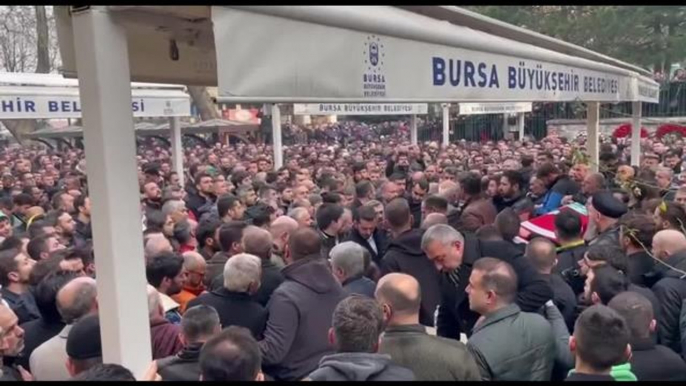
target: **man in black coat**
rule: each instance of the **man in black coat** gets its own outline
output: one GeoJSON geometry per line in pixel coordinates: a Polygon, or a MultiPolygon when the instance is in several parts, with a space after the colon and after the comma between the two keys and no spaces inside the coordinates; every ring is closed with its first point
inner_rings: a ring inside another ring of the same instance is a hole
{"type": "Polygon", "coordinates": [[[271,261],[273,242],[271,234],[267,231],[261,228],[254,226],[249,226],[243,231],[242,244],[244,252],[250,254],[254,255],[260,258],[262,271],[261,276],[261,285],[255,296],[256,301],[266,308],[269,299],[274,291],[284,280],[281,270],[275,263],[271,261]]]}
{"type": "Polygon", "coordinates": [[[435,267],[441,272],[441,298],[437,318],[437,335],[460,340],[460,332],[470,335],[479,315],[470,310],[466,289],[474,262],[483,257],[495,257],[509,263],[516,272],[518,281],[518,294],[515,303],[525,312],[537,312],[554,295],[550,285],[533,267],[512,244],[502,241],[481,241],[470,235],[462,235],[450,226],[439,224],[428,229],[421,240],[422,248],[435,267]]]}
{"type": "Polygon", "coordinates": [[[209,340],[212,336],[221,332],[221,325],[218,313],[214,308],[204,305],[198,305],[187,310],[184,314],[181,323],[181,336],[184,343],[184,348],[176,355],[157,360],[158,372],[163,381],[179,381],[194,382],[199,380],[200,376],[199,358],[201,350],[205,342],[209,340]]]}
{"type": "Polygon", "coordinates": [[[224,328],[234,325],[248,328],[256,339],[260,339],[266,326],[267,312],[265,308],[254,300],[254,296],[260,285],[261,263],[259,257],[243,253],[232,256],[227,262],[224,269],[224,286],[209,293],[202,294],[188,303],[188,309],[198,305],[206,305],[211,306],[217,310],[221,323],[224,328]]]}
{"type": "Polygon", "coordinates": [[[631,336],[630,344],[633,352],[630,361],[632,371],[640,381],[686,381],[686,364],[679,355],[664,345],[656,345],[650,334],[654,332],[657,324],[654,318],[651,302],[643,296],[637,293],[628,291],[618,294],[607,304],[626,320],[631,336]]]}
{"type": "Polygon", "coordinates": [[[419,229],[412,229],[412,218],[407,200],[403,198],[396,198],[389,203],[385,210],[385,217],[391,231],[392,239],[380,267],[382,276],[388,273],[395,272],[403,273],[413,276],[420,284],[421,292],[420,323],[426,326],[434,326],[434,314],[441,297],[439,283],[439,276],[434,266],[420,246],[423,230],[419,229]]]}
{"type": "Polygon", "coordinates": [[[498,213],[500,213],[503,209],[511,207],[521,201],[528,200],[522,188],[523,184],[523,177],[520,172],[512,170],[506,170],[500,178],[498,189],[498,194],[493,199],[493,203],[498,213]]]}
{"type": "Polygon", "coordinates": [[[661,314],[658,320],[658,333],[662,344],[683,355],[681,344],[681,335],[679,324],[682,302],[686,297],[686,279],[684,278],[686,270],[686,237],[681,232],[673,230],[664,230],[657,233],[653,239],[653,255],[658,259],[673,268],[660,264],[656,264],[655,275],[660,279],[653,285],[652,289],[661,306],[661,314]]]}
{"type": "Polygon", "coordinates": [[[199,172],[194,176],[195,186],[196,190],[188,193],[186,200],[186,205],[189,210],[192,211],[196,219],[200,219],[202,214],[201,208],[205,208],[209,209],[208,205],[216,201],[216,197],[213,194],[213,180],[212,176],[205,172],[199,172]]]}
{"type": "Polygon", "coordinates": [[[539,273],[549,282],[553,292],[553,302],[563,316],[570,333],[573,332],[574,324],[574,316],[577,303],[576,296],[571,288],[560,275],[552,273],[553,267],[557,262],[554,243],[545,238],[539,237],[530,241],[526,248],[525,256],[539,273]]]}
{"type": "Polygon", "coordinates": [[[370,254],[373,262],[379,265],[381,259],[384,255],[386,251],[388,242],[386,233],[378,228],[376,212],[373,207],[363,205],[354,212],[354,224],[347,241],[355,242],[367,250],[370,254]]]}

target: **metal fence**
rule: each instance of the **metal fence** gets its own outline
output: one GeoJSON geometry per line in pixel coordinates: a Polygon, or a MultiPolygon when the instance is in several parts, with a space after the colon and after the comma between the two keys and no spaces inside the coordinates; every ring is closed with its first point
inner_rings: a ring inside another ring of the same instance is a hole
{"type": "MultiPolygon", "coordinates": [[[[538,102],[533,104],[532,113],[525,113],[525,134],[539,139],[545,136],[547,131],[547,122],[556,119],[586,119],[586,106],[581,102],[538,102]]],[[[500,114],[459,116],[451,121],[451,141],[465,138],[469,141],[475,141],[491,139],[496,140],[503,138],[503,122],[504,116],[500,114]]],[[[661,84],[659,104],[642,103],[642,117],[681,117],[686,116],[686,82],[673,82],[661,84]]],[[[613,118],[631,118],[632,108],[630,101],[613,104],[601,104],[600,119],[613,118]]],[[[430,122],[418,131],[418,137],[419,141],[433,140],[440,141],[442,137],[442,128],[439,116],[438,121],[430,122]]]]}

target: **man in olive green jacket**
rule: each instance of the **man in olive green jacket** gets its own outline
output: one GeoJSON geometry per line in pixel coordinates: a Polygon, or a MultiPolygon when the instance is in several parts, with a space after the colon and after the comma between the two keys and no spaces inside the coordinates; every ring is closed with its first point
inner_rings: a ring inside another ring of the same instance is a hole
{"type": "Polygon", "coordinates": [[[421,298],[419,283],[412,276],[398,273],[391,273],[381,278],[378,284],[375,296],[382,308],[387,327],[380,343],[379,353],[388,354],[394,363],[412,370],[417,381],[475,381],[481,379],[476,362],[463,343],[456,340],[438,337],[427,334],[425,327],[419,324],[419,313],[421,298]]]}
{"type": "Polygon", "coordinates": [[[483,380],[510,381],[550,381],[555,357],[555,343],[553,331],[549,323],[539,314],[523,312],[514,302],[517,290],[517,279],[514,270],[508,263],[498,259],[485,257],[478,260],[474,263],[467,289],[471,309],[482,316],[475,326],[467,345],[475,358],[483,380]]]}

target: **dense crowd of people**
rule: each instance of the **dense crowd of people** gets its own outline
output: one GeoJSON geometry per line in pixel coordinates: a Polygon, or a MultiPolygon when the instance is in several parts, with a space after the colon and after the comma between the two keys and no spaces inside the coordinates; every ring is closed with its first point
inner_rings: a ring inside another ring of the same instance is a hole
{"type": "MultiPolygon", "coordinates": [[[[270,145],[243,144],[185,148],[185,187],[172,169],[169,149],[148,145],[138,148],[142,242],[144,248],[151,348],[154,361],[145,379],[170,381],[287,380],[341,381],[462,380],[653,380],[686,380],[686,168],[682,170],[684,140],[665,144],[653,137],[642,140],[641,166],[631,166],[629,143],[605,137],[597,166],[587,158],[584,137],[571,140],[553,135],[538,141],[530,139],[477,143],[458,141],[442,147],[436,141],[410,145],[405,122],[387,122],[370,131],[367,125],[345,121],[331,134],[320,128],[284,147],[285,166],[273,170],[270,145]],[[554,238],[521,233],[523,222],[554,214],[554,238]]],[[[0,150],[0,346],[3,380],[136,380],[127,368],[103,362],[96,281],[98,252],[94,251],[85,157],[80,149],[57,151],[15,145],[0,150]]]]}

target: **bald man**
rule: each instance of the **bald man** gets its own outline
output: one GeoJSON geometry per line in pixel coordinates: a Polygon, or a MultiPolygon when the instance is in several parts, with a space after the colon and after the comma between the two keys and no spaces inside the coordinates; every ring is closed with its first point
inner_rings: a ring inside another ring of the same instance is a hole
{"type": "Polygon", "coordinates": [[[425,230],[429,228],[434,225],[441,224],[448,224],[448,219],[445,214],[439,213],[429,213],[431,214],[427,215],[423,222],[422,221],[421,229],[425,230]]]}
{"type": "Polygon", "coordinates": [[[66,325],[59,334],[48,340],[33,351],[30,357],[30,366],[32,374],[37,381],[65,381],[71,378],[65,365],[68,358],[66,347],[67,338],[74,323],[85,316],[97,313],[98,308],[96,283],[94,279],[85,276],[71,280],[60,289],[56,297],[58,310],[66,325]]]}
{"type": "Polygon", "coordinates": [[[153,233],[145,236],[144,250],[144,254],[147,260],[148,259],[159,254],[163,252],[173,252],[172,246],[169,240],[161,233],[153,233]]]}
{"type": "Polygon", "coordinates": [[[459,341],[430,335],[426,331],[425,327],[419,324],[419,312],[421,300],[421,292],[419,284],[412,276],[400,273],[390,273],[380,279],[376,289],[375,296],[383,311],[384,319],[387,326],[379,347],[379,353],[387,354],[391,356],[394,362],[413,371],[417,380],[430,381],[475,381],[480,380],[479,370],[473,357],[468,351],[465,345],[459,341]]]}
{"type": "Polygon", "coordinates": [[[660,304],[662,311],[661,316],[658,320],[658,333],[661,344],[667,346],[676,352],[681,353],[682,357],[686,354],[682,352],[681,335],[679,324],[682,302],[686,297],[686,236],[680,232],[673,230],[664,230],[655,234],[653,241],[653,255],[668,266],[659,265],[661,275],[659,280],[654,285],[652,289],[660,304]]]}
{"type": "Polygon", "coordinates": [[[271,223],[269,231],[272,237],[273,243],[272,255],[271,260],[277,267],[282,268],[285,266],[284,256],[285,246],[288,244],[289,236],[294,230],[298,229],[299,225],[297,221],[290,217],[286,216],[280,216],[271,223]]]}
{"type": "Polygon", "coordinates": [[[266,307],[267,304],[274,290],[282,283],[284,279],[280,268],[272,261],[273,239],[270,232],[255,226],[248,226],[243,233],[242,243],[244,252],[259,257],[261,261],[261,283],[260,287],[255,295],[257,302],[266,307]]]}
{"type": "Polygon", "coordinates": [[[183,269],[186,274],[186,279],[180,292],[171,298],[179,304],[179,311],[182,315],[185,311],[189,302],[198,296],[206,290],[205,286],[203,282],[206,274],[207,263],[203,256],[197,252],[193,251],[189,251],[182,254],[183,260],[184,258],[183,269]]]}

